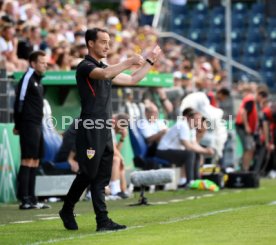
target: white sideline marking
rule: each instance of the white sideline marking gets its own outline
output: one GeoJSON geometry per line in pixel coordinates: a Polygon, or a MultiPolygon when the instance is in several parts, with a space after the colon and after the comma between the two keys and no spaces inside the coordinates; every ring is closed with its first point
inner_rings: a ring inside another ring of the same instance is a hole
{"type": "Polygon", "coordinates": [[[50,217],[40,218],[40,220],[50,220],[59,219],[59,217],[57,216],[53,217],[50,217]]]}
{"type": "Polygon", "coordinates": [[[93,236],[100,236],[105,235],[111,233],[119,232],[123,232],[128,230],[137,229],[145,227],[146,226],[130,226],[132,227],[127,227],[127,229],[123,230],[115,231],[101,232],[95,233],[84,235],[71,236],[66,238],[52,239],[51,239],[47,241],[43,241],[30,244],[31,245],[49,244],[54,243],[65,241],[72,240],[76,238],[82,239],[80,238],[85,238],[93,236]]]}
{"type": "Polygon", "coordinates": [[[276,201],[271,201],[273,202],[268,203],[268,205],[276,205],[276,201]]]}
{"type": "Polygon", "coordinates": [[[184,199],[185,200],[194,200],[198,197],[194,196],[190,196],[184,199]]]}
{"type": "Polygon", "coordinates": [[[206,194],[202,195],[202,197],[213,197],[215,195],[213,194],[206,194]]]}
{"type": "Polygon", "coordinates": [[[184,201],[184,199],[173,199],[169,201],[172,203],[176,203],[184,201]]]}
{"type": "MultiPolygon", "coordinates": [[[[49,244],[59,242],[76,239],[77,238],[81,239],[82,238],[86,238],[92,236],[107,235],[105,234],[117,232],[122,232],[128,230],[143,228],[147,226],[147,225],[143,226],[133,226],[129,227],[125,230],[115,231],[105,232],[99,233],[95,233],[84,235],[72,236],[65,238],[56,239],[52,239],[30,244],[32,245],[49,244]]],[[[190,220],[208,216],[215,215],[222,213],[231,212],[242,209],[251,207],[253,206],[244,206],[246,207],[232,208],[214,211],[196,215],[192,215],[185,217],[169,221],[165,222],[161,222],[157,224],[163,225],[180,222],[187,220],[190,220]]],[[[153,224],[148,224],[151,225],[153,224]]]]}
{"type": "Polygon", "coordinates": [[[45,217],[50,216],[57,216],[56,212],[55,214],[38,214],[34,216],[40,217],[44,217],[47,216],[45,217]]]}
{"type": "Polygon", "coordinates": [[[23,221],[20,221],[10,222],[10,224],[17,224],[30,223],[35,221],[33,220],[27,220],[23,221]]]}
{"type": "Polygon", "coordinates": [[[180,222],[187,220],[190,220],[199,218],[206,217],[222,213],[231,212],[238,210],[239,210],[250,207],[251,206],[245,206],[247,207],[232,208],[220,210],[209,212],[201,214],[190,215],[190,216],[185,217],[172,220],[163,222],[158,223],[160,224],[168,224],[180,222]]]}
{"type": "Polygon", "coordinates": [[[158,202],[152,202],[149,204],[160,205],[169,204],[169,202],[166,202],[160,201],[158,202]]]}

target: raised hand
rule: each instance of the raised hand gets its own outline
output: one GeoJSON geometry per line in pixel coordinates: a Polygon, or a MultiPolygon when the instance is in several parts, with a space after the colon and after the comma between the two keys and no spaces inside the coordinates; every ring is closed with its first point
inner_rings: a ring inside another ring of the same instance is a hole
{"type": "Polygon", "coordinates": [[[155,62],[156,62],[158,57],[159,57],[162,52],[161,47],[160,49],[159,45],[156,45],[149,53],[146,58],[150,60],[150,61],[154,63],[155,62]]]}

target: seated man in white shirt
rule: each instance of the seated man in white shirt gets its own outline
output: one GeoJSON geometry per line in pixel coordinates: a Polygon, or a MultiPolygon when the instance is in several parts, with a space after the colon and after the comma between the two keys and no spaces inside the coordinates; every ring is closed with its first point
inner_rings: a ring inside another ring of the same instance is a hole
{"type": "Polygon", "coordinates": [[[198,125],[202,120],[202,116],[190,108],[188,108],[183,111],[183,118],[177,121],[177,122],[162,138],[159,144],[157,149],[156,156],[165,159],[169,161],[185,168],[186,176],[188,185],[194,178],[195,169],[199,167],[197,163],[195,163],[195,153],[213,155],[214,153],[213,149],[209,148],[204,148],[196,142],[196,129],[198,125]]]}
{"type": "Polygon", "coordinates": [[[145,112],[146,120],[143,120],[143,124],[141,125],[140,130],[147,143],[149,147],[148,154],[148,156],[154,156],[156,151],[157,146],[159,142],[163,135],[167,132],[168,128],[164,120],[160,119],[158,119],[158,115],[159,115],[158,109],[155,104],[152,103],[145,108],[145,112]]]}

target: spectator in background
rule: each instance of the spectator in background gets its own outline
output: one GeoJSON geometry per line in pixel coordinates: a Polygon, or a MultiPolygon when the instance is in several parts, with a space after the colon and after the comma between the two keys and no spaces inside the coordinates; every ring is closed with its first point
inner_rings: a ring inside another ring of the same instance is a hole
{"type": "Polygon", "coordinates": [[[226,126],[221,120],[223,116],[223,112],[222,110],[211,105],[209,100],[206,94],[202,92],[195,92],[186,96],[183,100],[181,104],[180,110],[184,110],[187,108],[191,108],[202,115],[206,119],[208,123],[206,126],[208,126],[203,138],[202,138],[200,143],[206,146],[208,146],[215,150],[215,155],[214,160],[216,159],[215,157],[222,157],[224,146],[227,139],[227,133],[226,126]]]}
{"type": "Polygon", "coordinates": [[[18,42],[17,53],[18,58],[28,60],[28,58],[31,52],[35,51],[40,49],[41,41],[40,28],[36,26],[28,27],[30,26],[25,26],[26,32],[27,33],[26,38],[23,39],[18,42]]]}
{"type": "Polygon", "coordinates": [[[2,8],[3,10],[2,16],[1,16],[3,20],[4,20],[10,23],[10,24],[14,24],[16,23],[18,19],[18,15],[16,6],[16,2],[12,1],[5,1],[2,8]]]}
{"type": "Polygon", "coordinates": [[[168,98],[167,96],[164,88],[160,87],[161,88],[151,88],[146,91],[143,95],[143,101],[146,107],[147,106],[153,104],[157,105],[159,111],[163,114],[162,117],[163,119],[167,113],[168,114],[169,114],[173,112],[173,106],[171,102],[168,98]]]}
{"type": "Polygon", "coordinates": [[[75,121],[74,121],[65,132],[64,132],[61,146],[55,157],[55,161],[58,162],[68,162],[71,168],[71,171],[75,173],[76,173],[79,171],[79,167],[78,163],[76,159],[76,141],[75,143],[76,138],[75,121]]]}
{"type": "MultiPolygon", "coordinates": [[[[214,154],[214,150],[210,148],[204,148],[197,143],[196,138],[196,129],[201,122],[202,116],[190,108],[186,108],[183,112],[183,118],[177,121],[177,123],[171,128],[168,131],[162,138],[159,144],[157,149],[156,156],[165,159],[182,167],[182,169],[180,181],[188,179],[186,185],[190,183],[190,181],[194,180],[194,176],[197,175],[199,167],[199,162],[195,162],[195,153],[203,154],[212,155],[214,154]],[[184,177],[184,173],[186,173],[186,178],[184,177]]],[[[178,184],[183,185],[181,182],[178,184]]]]}
{"type": "Polygon", "coordinates": [[[109,184],[111,195],[116,196],[117,196],[124,199],[128,198],[127,191],[127,185],[125,173],[125,168],[124,159],[121,153],[122,148],[123,144],[128,132],[127,128],[129,123],[129,117],[125,114],[117,114],[113,116],[113,120],[112,137],[113,141],[114,153],[112,167],[112,172],[110,182],[109,184]],[[118,136],[115,135],[120,135],[120,138],[118,142],[117,137],[118,136]]]}
{"type": "Polygon", "coordinates": [[[38,202],[35,196],[35,185],[36,171],[39,165],[39,159],[42,158],[43,150],[42,117],[43,119],[43,88],[41,82],[42,76],[46,70],[47,66],[46,54],[42,51],[35,51],[30,55],[29,60],[30,66],[28,70],[23,76],[18,85],[14,107],[14,122],[15,124],[13,132],[20,137],[21,157],[21,163],[18,175],[18,197],[21,202],[19,209],[23,210],[37,208],[39,209],[44,208],[50,208],[46,205],[38,202]]]}
{"type": "Polygon", "coordinates": [[[230,90],[228,88],[224,87],[221,88],[216,91],[216,96],[217,106],[223,110],[224,112],[224,119],[228,120],[230,115],[233,115],[233,106],[230,94],[230,90]]]}
{"type": "Polygon", "coordinates": [[[140,119],[142,113],[140,111],[139,107],[134,101],[133,89],[127,88],[125,90],[125,112],[129,115],[131,119],[140,119]]]}
{"type": "Polygon", "coordinates": [[[224,101],[225,102],[228,98],[229,100],[230,94],[230,93],[229,89],[228,89],[224,87],[222,88],[220,88],[216,93],[216,99],[218,103],[218,106],[221,107],[224,101]]]}
{"type": "Polygon", "coordinates": [[[138,13],[141,5],[141,1],[139,0],[123,0],[122,3],[122,8],[125,13],[126,14],[128,23],[126,23],[126,26],[133,27],[131,28],[136,28],[138,23],[138,13]]]}
{"type": "Polygon", "coordinates": [[[259,99],[258,110],[259,108],[258,115],[259,120],[258,125],[258,132],[255,137],[256,143],[256,147],[254,157],[253,165],[251,169],[255,169],[253,171],[260,172],[262,166],[265,161],[269,161],[271,151],[272,151],[274,147],[271,129],[272,124],[273,126],[273,121],[271,109],[268,99],[268,91],[266,87],[262,87],[263,91],[260,91],[260,87],[259,90],[259,97],[261,96],[262,98],[261,100],[259,99]]]}
{"type": "Polygon", "coordinates": [[[270,157],[268,164],[268,165],[264,171],[269,170],[268,177],[276,179],[276,128],[276,102],[274,101],[265,106],[263,110],[264,116],[264,125],[263,129],[264,131],[265,145],[270,157]]]}
{"type": "Polygon", "coordinates": [[[13,25],[7,24],[2,27],[1,31],[0,42],[0,55],[4,57],[6,61],[6,65],[7,73],[9,74],[15,71],[21,71],[26,69],[27,67],[27,61],[18,59],[17,54],[17,44],[18,40],[15,36],[15,29],[13,25]]]}
{"type": "Polygon", "coordinates": [[[66,52],[62,52],[64,53],[59,54],[57,58],[56,63],[58,65],[58,69],[64,71],[71,71],[71,69],[72,57],[66,52]]]}
{"type": "Polygon", "coordinates": [[[150,156],[155,156],[156,152],[157,146],[161,139],[166,133],[168,129],[167,125],[165,124],[164,120],[158,118],[159,114],[158,109],[153,103],[145,108],[145,112],[146,120],[143,120],[143,122],[142,126],[140,130],[148,145],[148,150],[147,155],[150,156]]]}
{"type": "Polygon", "coordinates": [[[244,91],[244,95],[236,117],[236,129],[241,141],[243,147],[242,166],[244,171],[248,171],[251,165],[256,144],[254,136],[257,132],[259,119],[257,105],[262,104],[263,100],[267,97],[267,90],[262,86],[258,86],[257,90],[255,94],[250,87],[246,87],[244,91]]]}

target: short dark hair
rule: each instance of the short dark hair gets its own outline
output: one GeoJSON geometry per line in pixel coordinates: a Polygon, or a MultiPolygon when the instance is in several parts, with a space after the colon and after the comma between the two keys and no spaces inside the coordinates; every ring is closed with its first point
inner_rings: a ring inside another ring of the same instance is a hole
{"type": "Polygon", "coordinates": [[[11,23],[8,23],[4,24],[1,30],[3,31],[1,32],[3,32],[11,28],[15,28],[14,27],[11,23]]]}
{"type": "Polygon", "coordinates": [[[264,98],[268,97],[269,92],[268,88],[266,84],[259,84],[257,88],[257,94],[262,97],[264,98]]]}
{"type": "Polygon", "coordinates": [[[33,62],[37,62],[39,56],[46,56],[46,53],[44,51],[40,50],[32,52],[29,56],[29,63],[33,62]]]}
{"type": "Polygon", "coordinates": [[[86,44],[88,47],[88,42],[89,40],[96,41],[98,36],[97,37],[98,32],[103,32],[108,33],[108,31],[104,29],[100,28],[94,28],[92,29],[88,29],[85,34],[85,38],[86,44]]]}
{"type": "Polygon", "coordinates": [[[182,113],[182,116],[187,117],[191,117],[195,115],[196,113],[192,108],[188,107],[189,108],[184,109],[182,113]]]}
{"type": "Polygon", "coordinates": [[[228,88],[222,87],[224,88],[220,88],[217,92],[217,93],[221,93],[223,95],[228,97],[229,95],[230,97],[230,90],[228,88]]]}
{"type": "Polygon", "coordinates": [[[267,98],[268,96],[268,92],[266,91],[260,91],[259,90],[258,95],[264,98],[267,98]]]}

